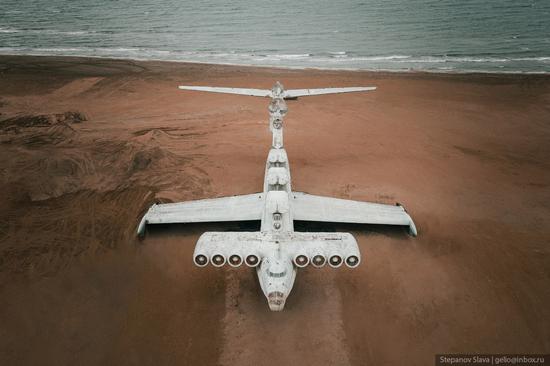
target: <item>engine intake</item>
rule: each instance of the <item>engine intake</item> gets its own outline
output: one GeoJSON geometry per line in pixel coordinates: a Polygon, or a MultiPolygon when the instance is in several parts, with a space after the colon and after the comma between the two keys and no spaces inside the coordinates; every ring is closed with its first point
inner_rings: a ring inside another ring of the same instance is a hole
{"type": "Polygon", "coordinates": [[[317,268],[319,268],[323,267],[326,263],[326,259],[324,255],[318,254],[314,256],[313,255],[312,262],[311,260],[313,266],[317,268]]]}
{"type": "Polygon", "coordinates": [[[230,266],[234,267],[238,267],[242,265],[243,261],[243,259],[241,255],[237,254],[232,254],[229,258],[229,260],[228,261],[230,266]]]}
{"type": "Polygon", "coordinates": [[[354,255],[351,255],[347,257],[345,261],[347,266],[350,268],[355,268],[359,265],[360,261],[358,256],[354,255]]]}
{"type": "Polygon", "coordinates": [[[260,260],[258,256],[254,254],[251,254],[247,256],[245,260],[246,265],[250,267],[256,267],[260,262],[260,260]]]}
{"type": "Polygon", "coordinates": [[[309,258],[304,254],[298,254],[294,259],[294,263],[297,267],[302,268],[306,267],[309,263],[309,258]]]}
{"type": "Polygon", "coordinates": [[[194,257],[194,262],[196,266],[201,267],[205,267],[208,263],[209,261],[207,256],[203,254],[199,254],[194,257]]]}
{"type": "Polygon", "coordinates": [[[331,255],[329,259],[329,265],[334,268],[337,268],[341,266],[343,261],[343,259],[340,255],[334,254],[335,255],[331,255]]]}
{"type": "Polygon", "coordinates": [[[225,264],[226,260],[226,258],[221,254],[214,254],[211,258],[212,265],[216,267],[221,267],[225,264]]]}

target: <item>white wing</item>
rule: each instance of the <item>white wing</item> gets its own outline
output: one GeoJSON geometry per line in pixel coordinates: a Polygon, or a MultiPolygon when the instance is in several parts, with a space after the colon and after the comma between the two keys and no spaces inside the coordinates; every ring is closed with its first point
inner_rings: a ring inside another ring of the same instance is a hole
{"type": "Polygon", "coordinates": [[[398,206],[356,201],[312,195],[298,192],[293,192],[292,208],[294,220],[346,223],[373,224],[396,225],[409,226],[410,234],[416,237],[417,231],[414,222],[402,206],[398,206]]]}
{"type": "Polygon", "coordinates": [[[284,98],[294,98],[302,96],[306,96],[327,94],[346,93],[350,92],[371,91],[376,90],[376,87],[346,87],[342,88],[331,88],[309,89],[296,89],[286,90],[284,94],[284,98]]]}
{"type": "Polygon", "coordinates": [[[258,89],[236,88],[217,87],[199,86],[179,86],[178,88],[182,90],[189,90],[211,92],[233,94],[264,97],[271,96],[271,90],[258,89]]]}
{"type": "Polygon", "coordinates": [[[158,204],[151,206],[140,222],[137,232],[142,235],[147,224],[189,223],[208,222],[240,221],[261,220],[263,205],[264,207],[264,197],[262,193],[254,193],[256,194],[243,195],[183,202],[178,203],[158,204]]]}

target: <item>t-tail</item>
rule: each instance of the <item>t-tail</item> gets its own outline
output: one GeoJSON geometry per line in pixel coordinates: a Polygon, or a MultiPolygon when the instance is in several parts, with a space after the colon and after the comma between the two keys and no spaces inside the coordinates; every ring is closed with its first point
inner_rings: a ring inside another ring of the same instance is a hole
{"type": "Polygon", "coordinates": [[[376,90],[376,86],[354,87],[328,88],[308,89],[293,89],[285,90],[283,86],[280,82],[276,82],[272,89],[233,88],[227,87],[197,86],[179,86],[179,89],[184,90],[189,90],[209,92],[233,94],[263,97],[270,97],[274,99],[296,99],[297,97],[331,94],[371,91],[376,90]]]}

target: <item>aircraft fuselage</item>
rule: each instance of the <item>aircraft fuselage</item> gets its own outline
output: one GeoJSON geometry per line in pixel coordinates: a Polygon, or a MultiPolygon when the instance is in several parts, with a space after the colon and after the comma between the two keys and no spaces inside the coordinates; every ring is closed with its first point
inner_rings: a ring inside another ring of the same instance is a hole
{"type": "Polygon", "coordinates": [[[257,267],[257,273],[261,287],[267,299],[271,310],[282,310],[287,297],[293,286],[296,275],[296,268],[290,256],[286,255],[285,248],[280,247],[286,244],[289,235],[294,229],[291,205],[291,187],[289,163],[286,151],[282,148],[272,148],[269,152],[266,163],[264,182],[265,205],[261,221],[261,232],[266,234],[276,249],[271,251],[271,255],[263,258],[261,264],[257,267]]]}

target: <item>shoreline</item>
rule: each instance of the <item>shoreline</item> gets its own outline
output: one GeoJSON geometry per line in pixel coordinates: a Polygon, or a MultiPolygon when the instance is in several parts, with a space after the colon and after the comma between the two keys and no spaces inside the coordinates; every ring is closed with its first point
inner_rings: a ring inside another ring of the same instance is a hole
{"type": "Polygon", "coordinates": [[[415,69],[405,70],[383,69],[349,68],[339,68],[303,66],[261,65],[257,64],[214,62],[205,62],[189,60],[171,59],[140,58],[107,56],[75,55],[60,55],[37,53],[16,54],[0,53],[0,58],[5,57],[35,57],[58,58],[92,59],[111,60],[135,61],[142,62],[160,62],[182,64],[188,64],[243,67],[273,69],[306,71],[311,70],[333,72],[357,72],[397,74],[418,74],[441,75],[517,75],[537,75],[546,76],[550,75],[550,71],[489,71],[467,70],[433,70],[415,69]]]}

